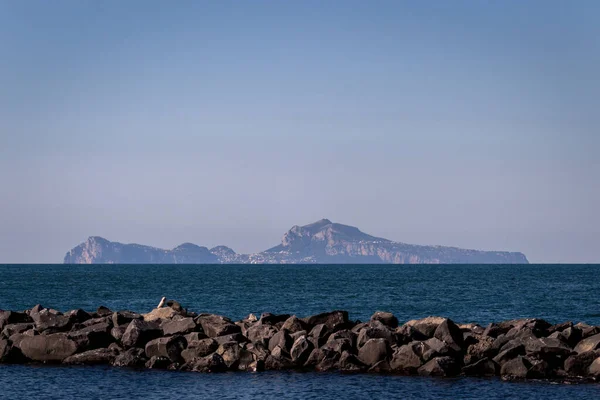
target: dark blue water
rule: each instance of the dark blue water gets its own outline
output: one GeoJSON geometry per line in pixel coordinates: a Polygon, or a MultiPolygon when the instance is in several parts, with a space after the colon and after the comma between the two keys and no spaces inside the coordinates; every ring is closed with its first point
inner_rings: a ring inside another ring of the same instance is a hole
{"type": "MultiPolygon", "coordinates": [[[[448,316],[458,322],[488,322],[524,317],[544,318],[553,323],[571,320],[600,325],[600,265],[450,266],[280,266],[247,265],[239,266],[138,266],[0,265],[0,309],[26,309],[38,303],[64,311],[75,308],[94,310],[100,304],[116,309],[128,309],[143,312],[154,308],[163,295],[177,300],[194,312],[216,312],[237,320],[251,312],[291,313],[303,316],[334,309],[349,310],[351,318],[365,320],[376,310],[392,311],[401,321],[433,315],[448,316]]],[[[0,398],[46,398],[50,399],[103,398],[300,398],[305,399],[333,397],[360,398],[412,397],[425,399],[440,398],[600,398],[600,385],[555,385],[547,383],[506,383],[496,379],[431,379],[412,377],[303,373],[276,373],[211,375],[151,371],[137,372],[119,369],[10,366],[0,366],[0,398]]]]}

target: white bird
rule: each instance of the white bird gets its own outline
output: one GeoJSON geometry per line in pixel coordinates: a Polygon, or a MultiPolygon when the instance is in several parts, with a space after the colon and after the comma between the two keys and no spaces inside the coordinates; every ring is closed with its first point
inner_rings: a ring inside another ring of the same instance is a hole
{"type": "Polygon", "coordinates": [[[166,297],[162,297],[161,301],[160,302],[157,307],[157,308],[161,308],[164,304],[166,300],[166,297]]]}

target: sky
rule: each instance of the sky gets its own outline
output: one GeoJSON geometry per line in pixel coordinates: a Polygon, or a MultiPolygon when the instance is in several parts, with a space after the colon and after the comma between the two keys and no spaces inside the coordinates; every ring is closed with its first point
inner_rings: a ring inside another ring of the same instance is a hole
{"type": "Polygon", "coordinates": [[[167,1],[0,0],[0,263],[61,263],[66,251],[92,236],[169,248],[187,241],[210,247],[224,243],[239,252],[258,252],[278,244],[287,229],[323,218],[357,227],[370,234],[406,243],[447,245],[487,250],[522,251],[535,263],[600,263],[600,2],[594,1],[351,1],[167,1]]]}

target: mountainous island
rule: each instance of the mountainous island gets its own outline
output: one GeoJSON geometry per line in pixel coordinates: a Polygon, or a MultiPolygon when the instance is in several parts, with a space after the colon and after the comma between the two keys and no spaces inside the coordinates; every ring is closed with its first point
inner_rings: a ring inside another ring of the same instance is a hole
{"type": "Polygon", "coordinates": [[[332,222],[326,218],[308,225],[293,227],[284,234],[280,244],[262,252],[253,254],[239,254],[227,246],[218,246],[211,249],[190,243],[184,243],[170,250],[135,244],[126,244],[110,241],[100,237],[93,236],[67,253],[64,258],[64,264],[257,264],[474,264],[527,264],[528,260],[523,253],[516,252],[471,250],[452,247],[413,245],[376,237],[364,233],[355,227],[332,222]]]}

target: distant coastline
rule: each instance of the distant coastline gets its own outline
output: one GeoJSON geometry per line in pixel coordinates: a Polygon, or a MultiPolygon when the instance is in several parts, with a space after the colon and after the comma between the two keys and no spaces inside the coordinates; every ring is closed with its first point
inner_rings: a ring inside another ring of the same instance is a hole
{"type": "Polygon", "coordinates": [[[364,233],[355,227],[332,222],[326,218],[308,225],[295,226],[285,233],[280,244],[262,252],[251,254],[240,254],[226,246],[218,246],[211,249],[190,243],[185,243],[170,250],[137,244],[126,244],[110,241],[101,237],[91,236],[84,242],[67,252],[64,258],[64,264],[529,264],[526,256],[519,252],[497,251],[484,251],[442,246],[425,246],[396,242],[364,233]]]}

